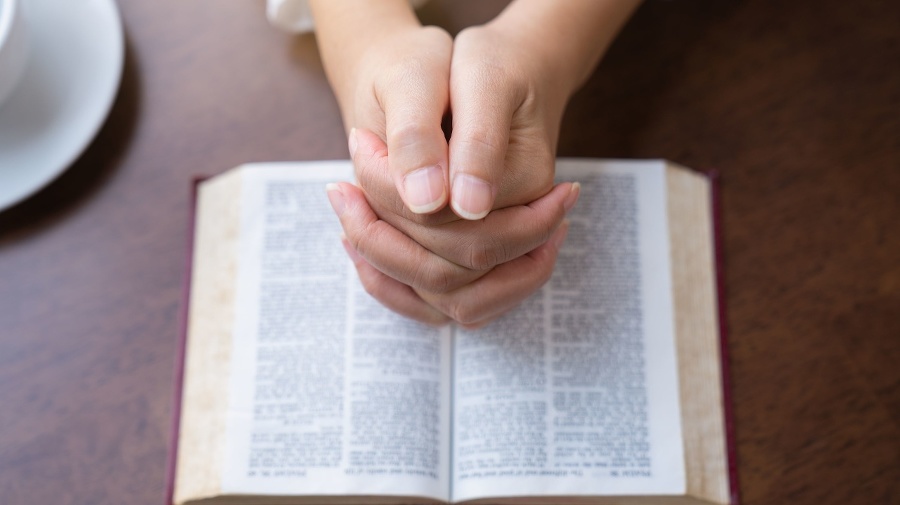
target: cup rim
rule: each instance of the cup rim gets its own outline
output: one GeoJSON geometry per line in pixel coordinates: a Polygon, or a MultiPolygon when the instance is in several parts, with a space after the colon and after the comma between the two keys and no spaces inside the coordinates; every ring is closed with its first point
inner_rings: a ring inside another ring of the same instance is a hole
{"type": "Polygon", "coordinates": [[[4,47],[12,31],[13,22],[16,15],[17,5],[17,0],[0,0],[0,49],[4,47]]]}

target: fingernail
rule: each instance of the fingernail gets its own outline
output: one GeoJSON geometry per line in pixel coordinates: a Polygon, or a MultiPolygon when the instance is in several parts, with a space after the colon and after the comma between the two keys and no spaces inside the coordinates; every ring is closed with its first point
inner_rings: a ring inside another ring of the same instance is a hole
{"type": "Polygon", "coordinates": [[[561,248],[567,236],[569,228],[570,220],[564,220],[563,222],[551,238],[551,243],[553,247],[557,250],[561,248]]]}
{"type": "Polygon", "coordinates": [[[465,174],[458,174],[454,177],[451,195],[452,200],[451,204],[455,212],[460,216],[466,219],[473,220],[481,219],[489,213],[493,200],[493,195],[491,187],[487,182],[479,178],[465,174]]]}
{"type": "Polygon", "coordinates": [[[437,165],[416,170],[406,175],[403,182],[404,190],[403,199],[411,211],[418,214],[433,212],[442,206],[446,199],[446,191],[444,183],[444,175],[440,166],[437,165]]]}
{"type": "Polygon", "coordinates": [[[574,206],[579,198],[581,186],[579,182],[576,182],[572,185],[569,193],[564,201],[564,207],[567,212],[571,210],[574,206]]]}
{"type": "Polygon", "coordinates": [[[351,128],[348,139],[348,146],[349,152],[351,159],[355,157],[355,153],[357,149],[356,127],[351,128]]]}
{"type": "Polygon", "coordinates": [[[329,201],[335,212],[339,217],[344,212],[345,206],[344,196],[343,195],[338,184],[334,183],[330,183],[326,185],[326,190],[329,201]]]}

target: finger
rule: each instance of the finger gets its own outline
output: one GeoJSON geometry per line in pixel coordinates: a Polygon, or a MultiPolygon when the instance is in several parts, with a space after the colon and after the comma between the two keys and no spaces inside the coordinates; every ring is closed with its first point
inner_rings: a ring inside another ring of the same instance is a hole
{"type": "Polygon", "coordinates": [[[450,97],[453,114],[453,130],[449,147],[450,171],[450,199],[452,209],[462,218],[471,220],[482,219],[492,209],[504,174],[505,160],[513,114],[522,99],[500,74],[502,70],[462,57],[454,59],[451,65],[450,86],[450,97]]]}
{"type": "Polygon", "coordinates": [[[452,211],[446,208],[432,214],[425,215],[412,213],[401,198],[390,175],[388,151],[387,146],[379,136],[366,128],[352,128],[348,140],[350,151],[354,164],[356,176],[360,186],[364,190],[371,205],[378,215],[395,226],[399,226],[410,221],[425,225],[437,225],[459,219],[452,211]]]}
{"type": "Polygon", "coordinates": [[[371,132],[358,128],[351,135],[351,139],[356,138],[356,147],[350,144],[361,183],[368,181],[364,186],[385,189],[393,196],[393,203],[381,204],[377,198],[368,198],[369,204],[379,217],[428,250],[449,261],[468,269],[483,271],[521,256],[545,242],[575,204],[580,194],[580,184],[561,183],[544,196],[526,205],[518,205],[494,211],[481,221],[467,221],[456,218],[451,221],[442,221],[437,219],[438,214],[433,215],[434,219],[408,219],[414,216],[406,212],[392,187],[378,174],[386,165],[387,151],[383,141],[371,132]]]}
{"type": "Polygon", "coordinates": [[[434,254],[386,222],[378,218],[369,206],[359,188],[347,183],[328,184],[328,197],[338,216],[348,240],[355,250],[370,264],[386,275],[402,283],[417,289],[438,293],[448,292],[473,281],[485,273],[464,268],[434,254]]]}
{"type": "Polygon", "coordinates": [[[417,292],[423,300],[443,313],[465,326],[477,326],[483,322],[487,322],[514,308],[549,280],[560,248],[565,239],[569,226],[565,221],[546,243],[528,254],[510,262],[500,265],[478,280],[455,291],[444,295],[422,292],[417,292]]]}
{"type": "Polygon", "coordinates": [[[575,205],[580,194],[580,185],[576,183],[561,183],[544,196],[526,205],[518,205],[493,211],[481,221],[455,220],[448,222],[432,222],[410,221],[394,213],[389,209],[377,208],[375,202],[369,202],[378,216],[433,253],[468,269],[483,271],[527,253],[546,241],[557,228],[567,213],[575,205]]]}
{"type": "Polygon", "coordinates": [[[390,208],[402,208],[404,205],[390,179],[387,146],[381,138],[370,130],[360,127],[355,127],[350,130],[348,138],[348,146],[356,177],[360,184],[370,196],[382,201],[390,208]]]}
{"type": "MultiPolygon", "coordinates": [[[[525,255],[547,241],[559,227],[567,214],[575,206],[580,194],[580,183],[567,183],[558,184],[550,193],[527,205],[514,206],[494,211],[480,221],[459,221],[447,224],[438,232],[451,237],[458,237],[456,241],[447,239],[427,244],[433,252],[466,268],[480,271],[487,270],[525,255]]],[[[411,236],[419,242],[419,230],[415,228],[411,236]]]]}
{"type": "Polygon", "coordinates": [[[426,303],[409,287],[383,274],[372,266],[361,256],[356,252],[346,238],[342,238],[342,244],[353,262],[363,286],[368,293],[386,307],[402,315],[430,325],[443,325],[449,322],[449,318],[426,303]]]}
{"type": "Polygon", "coordinates": [[[392,75],[375,92],[385,112],[386,139],[389,155],[389,170],[397,190],[407,207],[415,214],[430,214],[446,206],[449,193],[447,182],[448,156],[448,147],[441,125],[442,118],[449,105],[449,64],[452,48],[449,34],[435,27],[432,32],[434,37],[448,38],[447,43],[436,43],[429,46],[427,56],[418,59],[412,64],[403,66],[401,70],[392,75]]]}
{"type": "MultiPolygon", "coordinates": [[[[519,205],[493,211],[481,221],[459,220],[439,226],[428,226],[415,223],[403,223],[403,232],[425,248],[444,259],[471,270],[484,271],[517,258],[533,250],[547,241],[562,222],[568,212],[575,205],[580,194],[580,184],[567,182],[557,185],[550,193],[527,205],[519,205]]],[[[390,222],[391,216],[384,218],[390,222]]]]}

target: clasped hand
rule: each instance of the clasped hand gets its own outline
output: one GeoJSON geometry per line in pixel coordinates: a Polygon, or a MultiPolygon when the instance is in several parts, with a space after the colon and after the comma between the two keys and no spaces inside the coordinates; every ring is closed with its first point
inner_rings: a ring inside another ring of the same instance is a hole
{"type": "Polygon", "coordinates": [[[322,48],[324,56],[343,51],[340,65],[327,66],[349,132],[349,147],[359,185],[340,183],[329,185],[327,193],[344,230],[343,242],[367,291],[386,306],[409,317],[435,325],[453,320],[467,327],[482,326],[515,307],[549,279],[568,226],[564,218],[578,198],[579,186],[568,182],[553,186],[554,163],[559,124],[570,88],[554,81],[553,63],[531,51],[521,38],[494,24],[465,29],[454,39],[441,29],[411,23],[374,36],[366,43],[322,48]],[[448,143],[440,124],[448,110],[452,117],[452,134],[448,143]]]}

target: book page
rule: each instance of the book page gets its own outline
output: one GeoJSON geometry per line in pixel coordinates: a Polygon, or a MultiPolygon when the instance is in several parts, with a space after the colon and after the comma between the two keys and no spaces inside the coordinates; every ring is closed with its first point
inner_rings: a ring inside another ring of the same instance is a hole
{"type": "Polygon", "coordinates": [[[494,324],[477,331],[457,331],[454,341],[453,501],[506,496],[623,495],[684,494],[685,483],[674,337],[664,169],[663,162],[611,162],[559,160],[558,178],[582,182],[581,198],[570,215],[571,227],[550,282],[520,307],[494,324]]]}
{"type": "Polygon", "coordinates": [[[325,183],[352,178],[350,161],[294,164],[263,164],[243,167],[237,292],[225,458],[222,480],[222,494],[335,496],[339,495],[384,495],[449,499],[449,332],[408,321],[386,310],[364,292],[339,240],[340,225],[326,198],[325,183]]]}

